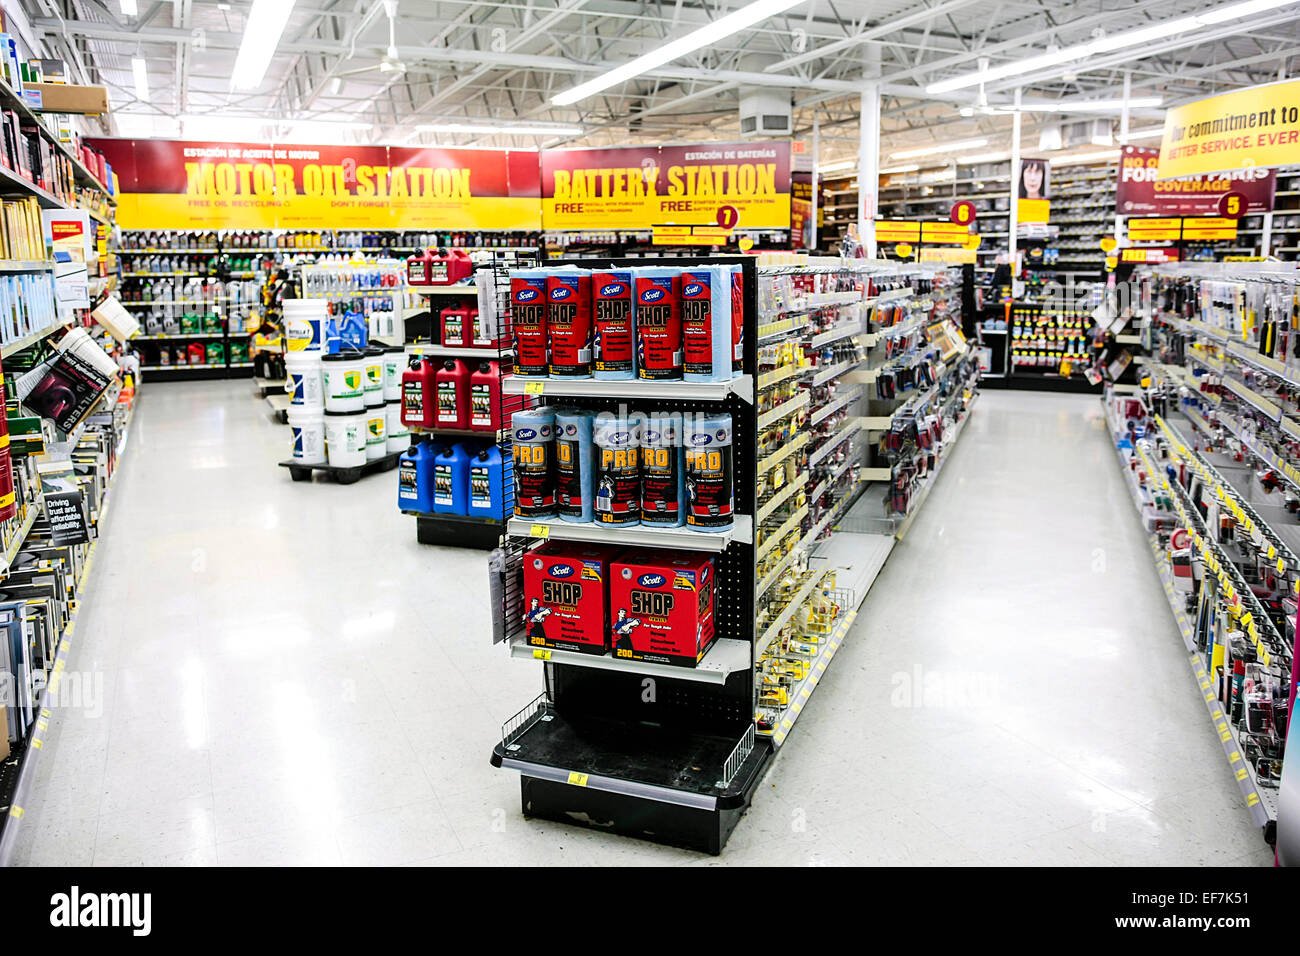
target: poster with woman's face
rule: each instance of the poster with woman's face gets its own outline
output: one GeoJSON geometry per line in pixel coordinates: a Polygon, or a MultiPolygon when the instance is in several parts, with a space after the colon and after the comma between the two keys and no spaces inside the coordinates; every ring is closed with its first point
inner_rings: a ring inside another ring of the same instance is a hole
{"type": "Polygon", "coordinates": [[[1050,166],[1046,160],[1027,158],[1021,160],[1021,165],[1018,189],[1018,195],[1020,199],[1050,199],[1050,166]]]}

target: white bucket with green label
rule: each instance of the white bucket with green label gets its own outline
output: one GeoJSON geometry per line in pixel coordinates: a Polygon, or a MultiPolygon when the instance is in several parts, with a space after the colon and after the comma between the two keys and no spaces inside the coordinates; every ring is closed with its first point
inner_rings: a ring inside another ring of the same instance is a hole
{"type": "Polygon", "coordinates": [[[387,454],[386,447],[386,405],[366,409],[366,460],[371,461],[381,459],[387,454]]]}
{"type": "Polygon", "coordinates": [[[324,392],[324,407],[327,412],[361,412],[365,409],[366,361],[363,354],[346,352],[322,357],[322,377],[324,392]]]}
{"type": "Polygon", "coordinates": [[[327,410],[324,414],[325,434],[329,466],[339,468],[357,467],[366,464],[367,415],[364,411],[348,412],[333,412],[327,410]]]}

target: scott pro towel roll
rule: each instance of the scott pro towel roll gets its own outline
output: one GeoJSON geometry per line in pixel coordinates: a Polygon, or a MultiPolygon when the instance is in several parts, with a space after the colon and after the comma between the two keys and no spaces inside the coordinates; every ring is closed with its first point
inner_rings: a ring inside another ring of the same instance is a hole
{"type": "Polygon", "coordinates": [[[536,518],[553,516],[555,512],[555,489],[554,446],[555,412],[551,407],[543,407],[515,412],[512,418],[512,452],[515,499],[515,514],[520,517],[536,518]]]}
{"type": "Polygon", "coordinates": [[[555,422],[556,494],[558,515],[562,520],[574,522],[588,522],[592,521],[594,482],[592,455],[592,435],[594,412],[579,410],[556,411],[555,422]]]}
{"type": "Polygon", "coordinates": [[[593,423],[593,442],[596,460],[595,479],[594,517],[595,523],[618,526],[640,524],[640,478],[639,433],[636,422],[612,413],[600,413],[593,423]]]}
{"type": "Polygon", "coordinates": [[[641,519],[643,524],[670,527],[682,526],[685,521],[685,450],[682,443],[681,413],[658,413],[650,417],[644,425],[641,444],[641,519]]]}

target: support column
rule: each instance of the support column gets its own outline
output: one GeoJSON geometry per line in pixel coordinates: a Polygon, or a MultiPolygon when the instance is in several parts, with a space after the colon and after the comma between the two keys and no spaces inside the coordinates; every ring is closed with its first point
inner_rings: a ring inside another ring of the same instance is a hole
{"type": "Polygon", "coordinates": [[[861,96],[859,153],[858,158],[858,230],[868,258],[877,258],[877,246],[874,223],[878,208],[881,97],[879,80],[866,80],[861,96]]]}
{"type": "Polygon", "coordinates": [[[820,136],[820,127],[819,118],[814,117],[812,132],[812,170],[811,225],[809,243],[809,251],[818,249],[819,237],[818,217],[820,202],[819,192],[820,136]]]}
{"type": "MultiPolygon", "coordinates": [[[[1119,144],[1121,151],[1121,166],[1123,161],[1123,147],[1128,144],[1130,127],[1129,104],[1131,92],[1131,71],[1125,71],[1123,75],[1123,92],[1120,119],[1119,144]]],[[[1123,235],[1123,218],[1117,210],[1115,215],[1113,236],[1118,241],[1123,235]]]]}
{"type": "Polygon", "coordinates": [[[1019,296],[1022,285],[1019,279],[1017,236],[1019,223],[1018,216],[1020,173],[1022,115],[1020,110],[1021,102],[1021,91],[1018,87],[1014,92],[1014,104],[1010,164],[1010,208],[1008,242],[1009,262],[1012,274],[1012,290],[1013,298],[1019,296]]]}

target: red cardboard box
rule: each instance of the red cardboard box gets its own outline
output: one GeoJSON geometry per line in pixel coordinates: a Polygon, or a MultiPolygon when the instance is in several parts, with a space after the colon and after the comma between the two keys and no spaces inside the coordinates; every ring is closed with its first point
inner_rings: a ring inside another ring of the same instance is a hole
{"type": "Polygon", "coordinates": [[[616,552],[601,546],[552,542],[524,555],[524,612],[525,640],[531,646],[603,655],[608,649],[608,601],[610,564],[616,552]]]}
{"type": "Polygon", "coordinates": [[[685,552],[636,551],[625,554],[612,564],[610,591],[610,630],[614,657],[691,667],[698,663],[715,637],[714,603],[715,577],[712,556],[685,552]]]}

